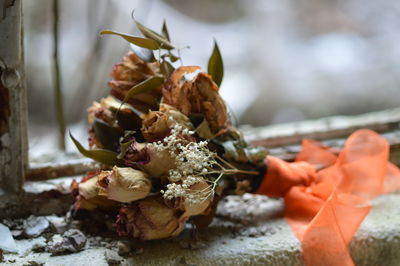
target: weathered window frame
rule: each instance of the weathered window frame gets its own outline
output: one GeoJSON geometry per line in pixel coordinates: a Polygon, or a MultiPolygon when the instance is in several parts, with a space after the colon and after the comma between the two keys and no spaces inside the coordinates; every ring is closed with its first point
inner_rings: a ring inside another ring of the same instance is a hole
{"type": "Polygon", "coordinates": [[[0,166],[0,187],[3,194],[21,192],[28,163],[27,119],[27,101],[24,74],[23,38],[22,21],[22,0],[0,0],[0,78],[0,166]]]}

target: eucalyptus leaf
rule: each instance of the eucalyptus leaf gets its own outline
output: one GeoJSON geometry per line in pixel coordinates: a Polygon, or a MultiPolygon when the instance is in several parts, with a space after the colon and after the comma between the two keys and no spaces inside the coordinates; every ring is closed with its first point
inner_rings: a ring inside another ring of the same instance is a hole
{"type": "Polygon", "coordinates": [[[95,133],[96,138],[97,138],[106,149],[114,151],[117,151],[119,147],[119,139],[123,136],[123,132],[120,128],[114,127],[98,119],[95,119],[93,126],[95,133]]]}
{"type": "Polygon", "coordinates": [[[136,25],[140,31],[145,37],[153,40],[158,43],[159,47],[168,50],[175,49],[176,47],[172,44],[171,44],[167,38],[160,34],[146,27],[142,24],[135,20],[134,20],[136,25]]]}
{"type": "Polygon", "coordinates": [[[156,59],[152,50],[145,48],[139,47],[133,44],[130,44],[131,50],[141,59],[145,62],[155,62],[156,60],[156,59]]]}
{"type": "Polygon", "coordinates": [[[162,34],[169,42],[170,40],[170,38],[166,23],[166,21],[164,18],[162,29],[162,34]]]}
{"type": "Polygon", "coordinates": [[[211,76],[215,83],[216,83],[219,87],[221,83],[223,78],[224,73],[223,62],[221,54],[217,43],[215,39],[214,42],[214,48],[208,62],[208,72],[211,76]]]}
{"type": "Polygon", "coordinates": [[[116,32],[109,30],[104,30],[100,32],[100,35],[115,35],[119,36],[123,38],[129,42],[140,47],[146,48],[152,50],[156,50],[160,48],[160,47],[159,43],[152,39],[148,39],[140,37],[134,36],[116,32]]]}
{"type": "Polygon", "coordinates": [[[83,147],[72,135],[70,131],[69,133],[70,137],[81,154],[87,157],[104,164],[113,166],[114,165],[121,165],[122,161],[117,158],[117,153],[108,150],[100,149],[88,150],[83,147]]]}
{"type": "Polygon", "coordinates": [[[130,99],[135,95],[150,91],[159,87],[163,84],[165,78],[157,76],[153,76],[136,85],[129,90],[123,101],[123,103],[127,102],[130,99]]]}

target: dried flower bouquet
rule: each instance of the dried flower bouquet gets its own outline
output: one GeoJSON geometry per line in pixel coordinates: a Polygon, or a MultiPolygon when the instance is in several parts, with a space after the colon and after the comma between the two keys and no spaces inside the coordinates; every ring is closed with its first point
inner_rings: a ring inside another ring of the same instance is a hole
{"type": "Polygon", "coordinates": [[[223,64],[219,49],[216,43],[208,64],[208,73],[203,72],[199,66],[180,66],[180,58],[174,54],[180,50],[171,43],[165,22],[161,34],[149,29],[135,20],[136,25],[144,37],[137,37],[106,30],[100,33],[118,35],[131,43],[133,52],[129,52],[113,69],[111,73],[113,79],[108,83],[111,88],[110,95],[88,108],[88,120],[91,126],[89,130],[89,149],[85,149],[71,134],[72,139],[81,153],[101,163],[104,169],[88,173],[78,184],[75,180],[71,186],[75,202],[73,208],[75,214],[81,211],[102,212],[115,217],[114,227],[119,235],[145,240],[169,238],[176,236],[184,229],[186,221],[191,220],[197,227],[204,227],[210,223],[219,199],[225,194],[250,192],[256,190],[262,178],[266,153],[265,149],[248,146],[239,132],[231,123],[225,102],[218,93],[223,74],[223,64]]]}

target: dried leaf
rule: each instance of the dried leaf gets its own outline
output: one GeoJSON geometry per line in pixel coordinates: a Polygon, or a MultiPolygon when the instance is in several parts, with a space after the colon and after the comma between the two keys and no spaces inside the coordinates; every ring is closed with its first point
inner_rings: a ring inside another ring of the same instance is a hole
{"type": "Polygon", "coordinates": [[[177,56],[173,54],[169,51],[170,52],[162,55],[161,56],[162,59],[169,58],[172,63],[177,61],[177,59],[178,61],[180,57],[177,56]]]}
{"type": "Polygon", "coordinates": [[[170,43],[167,38],[160,34],[146,27],[137,21],[135,19],[135,23],[138,28],[145,37],[155,41],[159,46],[161,48],[168,50],[175,49],[175,46],[170,43]]]}
{"type": "Polygon", "coordinates": [[[121,161],[117,159],[117,153],[107,150],[100,149],[88,150],[83,147],[72,135],[70,131],[69,133],[70,137],[79,151],[80,153],[86,157],[90,158],[104,164],[109,165],[120,165],[121,161]]]}
{"type": "Polygon", "coordinates": [[[162,33],[165,38],[169,41],[170,41],[169,33],[167,28],[166,21],[164,18],[162,29],[162,33]]]}
{"type": "Polygon", "coordinates": [[[134,141],[135,140],[129,140],[129,141],[121,143],[120,146],[120,152],[117,157],[119,159],[123,159],[129,147],[134,141]]]}
{"type": "Polygon", "coordinates": [[[221,83],[223,78],[224,71],[223,66],[223,62],[217,42],[214,39],[214,48],[211,57],[209,58],[208,65],[208,72],[212,77],[213,80],[219,87],[221,83]]]}
{"type": "Polygon", "coordinates": [[[160,45],[156,41],[152,39],[148,39],[130,35],[124,34],[109,30],[104,30],[100,32],[100,35],[115,35],[119,36],[123,38],[129,42],[140,47],[146,48],[152,50],[156,50],[160,48],[160,45]]]}
{"type": "Polygon", "coordinates": [[[161,73],[166,77],[169,77],[175,69],[174,68],[169,62],[164,60],[161,64],[160,69],[161,73]]]}
{"type": "Polygon", "coordinates": [[[131,88],[128,92],[123,101],[124,102],[128,101],[130,99],[134,96],[138,94],[144,93],[160,87],[163,83],[164,82],[164,78],[158,76],[154,76],[152,77],[147,79],[131,88]]]}
{"type": "Polygon", "coordinates": [[[96,139],[101,142],[102,146],[107,149],[113,151],[117,151],[119,147],[119,139],[123,136],[123,132],[120,128],[114,127],[98,119],[95,119],[93,126],[95,133],[96,139]]]}

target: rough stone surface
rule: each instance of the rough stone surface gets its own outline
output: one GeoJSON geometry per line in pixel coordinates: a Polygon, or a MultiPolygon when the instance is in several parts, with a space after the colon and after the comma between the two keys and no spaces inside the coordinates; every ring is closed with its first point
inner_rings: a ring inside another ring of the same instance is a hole
{"type": "MultiPolygon", "coordinates": [[[[1,265],[10,265],[10,261],[14,261],[14,265],[22,265],[31,261],[53,266],[62,265],[109,265],[236,265],[303,265],[301,255],[300,245],[285,220],[281,218],[283,205],[281,200],[246,194],[242,197],[234,196],[227,197],[219,206],[218,215],[208,230],[199,234],[199,240],[195,243],[188,228],[177,239],[148,242],[130,242],[132,251],[118,255],[122,240],[95,236],[88,237],[88,242],[82,252],[59,256],[53,256],[46,252],[33,253],[32,248],[44,242],[43,237],[27,240],[17,240],[18,254],[4,254],[4,261],[1,265]]],[[[374,207],[362,224],[355,236],[350,247],[352,256],[357,265],[374,265],[397,266],[400,260],[400,210],[397,205],[400,200],[400,192],[379,197],[372,201],[374,207]]]]}

